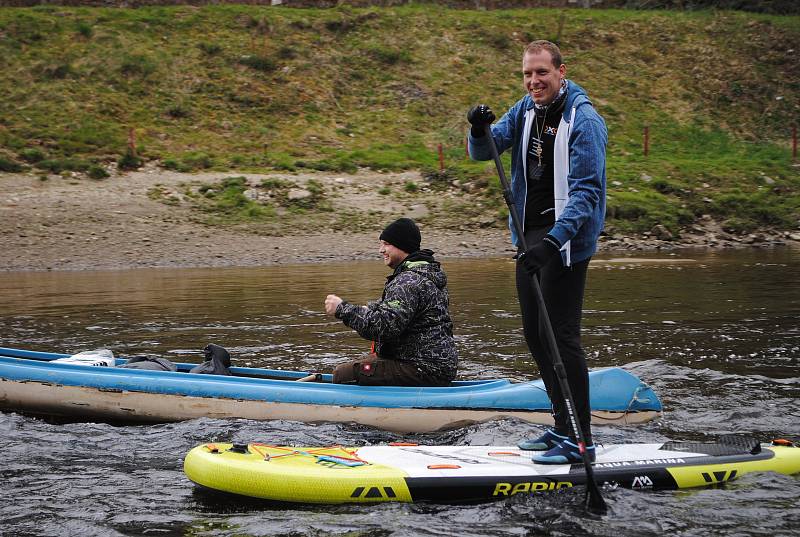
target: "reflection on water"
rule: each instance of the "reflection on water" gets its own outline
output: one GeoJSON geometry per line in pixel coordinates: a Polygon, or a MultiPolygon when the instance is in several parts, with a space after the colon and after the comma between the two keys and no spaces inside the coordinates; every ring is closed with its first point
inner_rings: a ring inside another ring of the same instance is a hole
{"type": "MultiPolygon", "coordinates": [[[[273,535],[332,534],[385,535],[452,534],[455,527],[463,535],[540,534],[694,535],[731,533],[789,535],[800,517],[800,477],[750,476],[723,489],[670,493],[609,492],[614,516],[599,523],[579,517],[579,496],[517,498],[490,506],[398,506],[276,509],[239,503],[224,504],[197,494],[182,477],[179,461],[189,447],[206,440],[262,441],[293,444],[368,443],[398,440],[394,435],[357,426],[205,420],[151,427],[112,427],[101,424],[54,425],[12,414],[0,415],[7,453],[0,470],[7,495],[20,500],[0,506],[0,534],[6,526],[12,534],[60,534],[273,535]]],[[[583,329],[590,367],[622,365],[655,386],[667,409],[662,420],[636,428],[608,427],[595,432],[598,440],[609,443],[703,438],[736,433],[800,438],[800,285],[800,254],[785,250],[712,253],[688,252],[623,259],[605,255],[594,260],[590,268],[583,329]]],[[[236,364],[327,371],[342,360],[366,352],[369,344],[322,311],[324,296],[333,292],[360,304],[379,296],[388,270],[378,261],[238,269],[155,269],[108,272],[3,273],[0,278],[0,345],[66,353],[107,346],[118,355],[153,352],[175,360],[200,362],[202,347],[212,341],[229,348],[236,364]]],[[[510,259],[445,259],[463,378],[507,377],[523,379],[538,376],[522,338],[510,259]]],[[[424,443],[471,444],[509,444],[539,430],[533,426],[504,421],[414,439],[424,443]]]]}
{"type": "MultiPolygon", "coordinates": [[[[179,361],[202,361],[200,350],[211,341],[227,347],[238,365],[329,371],[342,360],[364,353],[370,344],[322,311],[325,294],[336,293],[359,304],[379,296],[387,270],[378,259],[371,261],[259,268],[138,270],[111,272],[52,272],[4,274],[0,296],[0,342],[5,346],[72,352],[108,346],[118,355],[155,352],[179,361]]],[[[800,280],[800,257],[791,251],[753,251],[714,254],[698,253],[621,259],[601,256],[591,264],[585,307],[584,340],[591,367],[618,365],[634,368],[656,386],[667,404],[700,392],[706,397],[758,393],[792,400],[800,396],[798,377],[800,287],[785,285],[800,280]]],[[[501,376],[522,379],[539,376],[521,335],[511,259],[461,259],[443,261],[450,280],[451,306],[461,358],[461,378],[501,376]]]]}
{"type": "MultiPolygon", "coordinates": [[[[337,360],[364,352],[369,345],[322,311],[324,296],[333,292],[360,304],[379,296],[388,270],[378,261],[238,269],[155,269],[108,272],[4,273],[0,297],[0,326],[3,345],[69,352],[105,346],[120,354],[147,352],[183,355],[182,361],[199,361],[201,348],[212,341],[230,348],[236,360],[260,366],[282,366],[303,369],[327,367],[337,360]]],[[[750,251],[719,254],[688,253],[654,258],[597,258],[591,266],[585,306],[584,327],[585,345],[593,366],[619,365],[648,360],[663,360],[673,365],[776,378],[796,377],[799,338],[800,287],[788,283],[799,281],[800,257],[788,251],[750,251]]],[[[489,374],[525,378],[534,373],[522,339],[511,259],[459,259],[443,261],[450,280],[451,308],[462,358],[462,377],[472,378],[489,374]]]]}

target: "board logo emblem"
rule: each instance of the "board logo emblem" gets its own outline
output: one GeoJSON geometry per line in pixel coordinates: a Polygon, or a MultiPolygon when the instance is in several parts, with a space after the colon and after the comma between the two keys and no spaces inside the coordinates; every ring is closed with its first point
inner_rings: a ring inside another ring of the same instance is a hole
{"type": "Polygon", "coordinates": [[[640,488],[651,487],[653,486],[653,482],[649,476],[646,475],[642,476],[637,476],[633,478],[632,484],[632,488],[640,488]]]}
{"type": "Polygon", "coordinates": [[[571,482],[528,482],[514,483],[500,482],[496,483],[493,496],[511,496],[520,493],[530,493],[546,491],[550,491],[574,486],[571,482]]]}
{"type": "Polygon", "coordinates": [[[387,486],[385,487],[376,487],[356,487],[349,497],[353,498],[375,499],[379,498],[384,499],[396,498],[396,494],[392,487],[387,486]]]}

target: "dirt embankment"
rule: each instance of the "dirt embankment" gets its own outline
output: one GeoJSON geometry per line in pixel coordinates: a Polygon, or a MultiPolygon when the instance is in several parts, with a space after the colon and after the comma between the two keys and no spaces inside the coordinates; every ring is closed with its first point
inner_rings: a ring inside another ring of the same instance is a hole
{"type": "MultiPolygon", "coordinates": [[[[312,213],[302,231],[284,230],[278,235],[260,235],[245,226],[208,226],[198,222],[198,210],[180,193],[193,184],[217,181],[232,174],[217,173],[197,174],[175,173],[151,168],[101,181],[53,176],[44,181],[33,175],[0,174],[0,248],[4,253],[0,268],[5,271],[118,269],[143,267],[248,266],[372,258],[377,257],[378,231],[346,230],[335,231],[322,225],[315,231],[312,213]],[[154,188],[177,201],[168,205],[152,195],[154,188]]],[[[334,212],[369,207],[371,220],[387,222],[404,215],[422,217],[429,215],[427,198],[441,197],[441,193],[420,193],[415,202],[399,203],[377,193],[382,185],[401,185],[409,180],[408,174],[365,174],[329,176],[315,174],[307,176],[290,176],[292,181],[301,184],[311,178],[335,187],[333,202],[334,212]]],[[[504,229],[475,227],[467,232],[431,224],[422,226],[424,244],[442,256],[459,256],[503,254],[510,249],[504,229]]],[[[252,181],[264,176],[248,175],[252,181]]]]}
{"type": "MultiPolygon", "coordinates": [[[[457,189],[435,191],[424,188],[412,195],[388,196],[379,192],[384,187],[398,193],[408,181],[425,182],[414,172],[391,174],[362,173],[350,175],[307,174],[287,176],[300,185],[312,178],[330,191],[333,212],[362,213],[374,223],[371,229],[333,229],[321,220],[316,228],[312,212],[300,232],[287,227],[277,235],[258,234],[246,226],[210,226],[199,223],[197,207],[182,194],[192,184],[217,181],[231,173],[182,174],[151,168],[101,181],[53,176],[45,180],[33,175],[0,174],[0,248],[4,252],[0,271],[114,269],[148,267],[248,266],[377,258],[377,236],[382,225],[402,215],[422,220],[423,244],[444,257],[512,255],[507,229],[486,217],[462,217],[454,207],[470,202],[470,194],[457,189]],[[173,198],[168,205],[161,196],[153,196],[154,189],[173,198]]],[[[658,236],[658,231],[646,237],[608,236],[601,241],[601,250],[640,250],[685,247],[732,247],[746,245],[800,245],[800,234],[788,232],[733,237],[721,231],[710,219],[692,227],[678,240],[658,236]]],[[[255,182],[267,176],[247,175],[255,182]]]]}

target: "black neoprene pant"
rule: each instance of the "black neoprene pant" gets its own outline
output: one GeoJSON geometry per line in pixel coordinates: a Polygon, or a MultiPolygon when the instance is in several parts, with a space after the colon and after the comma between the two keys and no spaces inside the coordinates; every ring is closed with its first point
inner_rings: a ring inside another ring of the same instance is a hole
{"type": "MultiPolygon", "coordinates": [[[[575,405],[576,416],[587,444],[593,443],[591,437],[588,369],[580,338],[583,298],[589,259],[564,267],[557,254],[538,274],[541,288],[575,405]]],[[[524,334],[529,348],[538,366],[552,405],[556,433],[574,438],[564,398],[551,359],[544,326],[540,326],[540,318],[531,278],[521,263],[517,263],[516,281],[522,316],[524,334]]],[[[524,233],[528,248],[539,242],[549,230],[550,226],[541,228],[530,228],[524,233]]]]}

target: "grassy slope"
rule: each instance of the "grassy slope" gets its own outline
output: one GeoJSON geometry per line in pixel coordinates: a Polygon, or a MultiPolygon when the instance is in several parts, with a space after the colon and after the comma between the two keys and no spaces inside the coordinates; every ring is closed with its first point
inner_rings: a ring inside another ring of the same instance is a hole
{"type": "Polygon", "coordinates": [[[555,39],[563,16],[562,43],[571,77],[586,88],[608,123],[610,134],[608,166],[610,220],[617,228],[645,230],[659,222],[674,230],[705,213],[726,221],[729,229],[743,231],[766,225],[794,229],[800,220],[800,175],[791,164],[790,125],[798,119],[800,88],[800,17],[778,17],[729,12],[655,12],[584,10],[459,11],[433,7],[309,10],[240,6],[150,8],[133,10],[48,7],[0,10],[0,168],[28,163],[53,170],[80,169],[118,159],[126,148],[128,127],[135,127],[140,154],[175,169],[217,168],[246,170],[314,168],[348,171],[364,165],[377,169],[436,168],[436,144],[444,144],[449,176],[462,179],[484,176],[495,186],[491,165],[467,162],[464,156],[465,111],[473,104],[484,101],[500,112],[522,95],[519,68],[521,46],[535,38],[555,39]],[[642,128],[649,124],[652,148],[648,157],[642,156],[642,128]]]}

